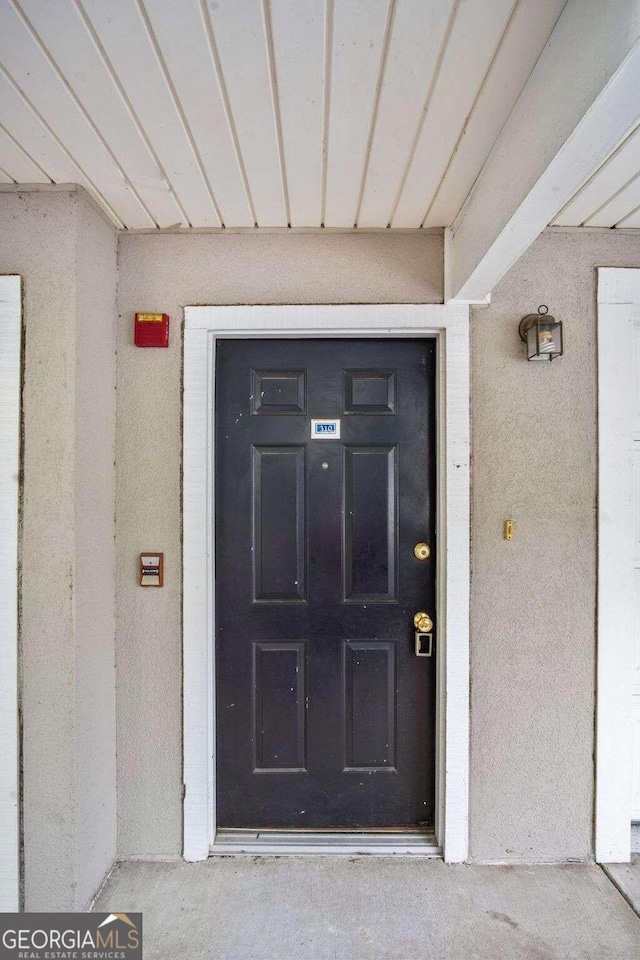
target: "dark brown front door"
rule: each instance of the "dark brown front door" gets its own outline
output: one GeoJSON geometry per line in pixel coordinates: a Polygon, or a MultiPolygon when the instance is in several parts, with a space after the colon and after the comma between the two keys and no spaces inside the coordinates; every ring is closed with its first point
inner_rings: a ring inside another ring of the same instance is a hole
{"type": "Polygon", "coordinates": [[[435,657],[416,657],[414,613],[425,610],[435,621],[435,342],[430,340],[308,340],[218,340],[216,363],[216,638],[217,822],[220,827],[326,828],[403,827],[434,824],[435,657]],[[431,545],[431,558],[420,562],[414,555],[414,545],[422,540],[431,545]]]}

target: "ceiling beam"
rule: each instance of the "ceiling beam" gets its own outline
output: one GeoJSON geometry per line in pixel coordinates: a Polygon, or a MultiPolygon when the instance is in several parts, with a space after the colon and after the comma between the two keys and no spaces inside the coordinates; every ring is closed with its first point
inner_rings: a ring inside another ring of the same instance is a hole
{"type": "Polygon", "coordinates": [[[446,240],[446,301],[485,303],[499,280],[600,165],[612,153],[640,121],[640,0],[568,0],[549,40],[446,240]]]}

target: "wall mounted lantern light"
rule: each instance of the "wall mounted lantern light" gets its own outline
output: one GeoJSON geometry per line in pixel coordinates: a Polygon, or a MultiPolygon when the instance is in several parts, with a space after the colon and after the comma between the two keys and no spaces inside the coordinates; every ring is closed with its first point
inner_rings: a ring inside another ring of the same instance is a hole
{"type": "Polygon", "coordinates": [[[548,314],[548,307],[544,304],[539,306],[537,314],[530,314],[523,317],[519,325],[519,334],[522,341],[526,343],[528,360],[552,360],[562,355],[563,351],[563,345],[562,322],[548,314]]]}

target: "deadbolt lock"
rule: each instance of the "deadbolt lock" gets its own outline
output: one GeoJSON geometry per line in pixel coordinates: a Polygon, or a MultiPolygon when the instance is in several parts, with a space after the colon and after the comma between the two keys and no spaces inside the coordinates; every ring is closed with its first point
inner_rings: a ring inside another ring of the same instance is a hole
{"type": "Polygon", "coordinates": [[[422,612],[417,612],[414,617],[414,626],[419,633],[430,633],[433,628],[433,622],[430,616],[426,613],[422,612]]]}
{"type": "Polygon", "coordinates": [[[431,657],[433,652],[433,633],[422,633],[419,631],[415,631],[415,655],[418,657],[431,657]]]}
{"type": "Polygon", "coordinates": [[[417,559],[422,561],[428,559],[431,553],[430,548],[428,544],[423,542],[415,544],[414,551],[414,555],[417,559]]]}

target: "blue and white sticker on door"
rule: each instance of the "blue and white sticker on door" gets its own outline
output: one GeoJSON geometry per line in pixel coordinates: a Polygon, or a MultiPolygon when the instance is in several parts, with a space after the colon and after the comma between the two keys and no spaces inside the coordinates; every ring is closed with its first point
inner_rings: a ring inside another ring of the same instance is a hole
{"type": "Polygon", "coordinates": [[[311,439],[340,439],[340,419],[311,419],[311,439]]]}

